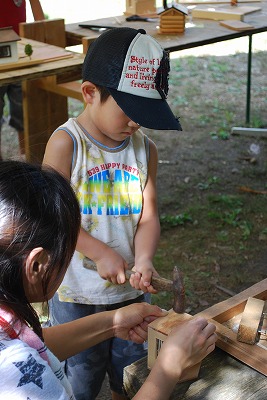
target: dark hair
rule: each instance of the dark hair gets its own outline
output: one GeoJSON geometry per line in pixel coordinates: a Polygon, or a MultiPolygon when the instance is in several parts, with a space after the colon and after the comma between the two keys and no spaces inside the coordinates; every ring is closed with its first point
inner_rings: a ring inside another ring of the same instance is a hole
{"type": "Polygon", "coordinates": [[[110,95],[110,94],[107,88],[103,86],[97,85],[95,85],[98,90],[100,94],[100,99],[101,103],[105,103],[110,95]]]}
{"type": "Polygon", "coordinates": [[[25,261],[31,250],[37,247],[43,247],[49,255],[48,265],[42,282],[44,296],[47,296],[47,288],[52,276],[56,271],[58,277],[62,277],[66,270],[74,252],[80,227],[80,212],[76,197],[68,181],[56,171],[49,167],[36,166],[18,161],[2,161],[0,165],[0,304],[15,314],[15,317],[31,326],[35,332],[42,338],[42,331],[38,316],[26,297],[23,285],[23,269],[25,261]]]}

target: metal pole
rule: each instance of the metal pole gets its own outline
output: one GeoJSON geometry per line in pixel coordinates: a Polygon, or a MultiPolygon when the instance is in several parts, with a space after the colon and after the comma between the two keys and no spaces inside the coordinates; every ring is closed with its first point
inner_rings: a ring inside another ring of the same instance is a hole
{"type": "Polygon", "coordinates": [[[249,37],[248,57],[247,76],[247,87],[246,106],[246,124],[249,125],[250,121],[250,113],[251,87],[251,76],[252,56],[252,34],[251,34],[247,37],[249,37]]]}

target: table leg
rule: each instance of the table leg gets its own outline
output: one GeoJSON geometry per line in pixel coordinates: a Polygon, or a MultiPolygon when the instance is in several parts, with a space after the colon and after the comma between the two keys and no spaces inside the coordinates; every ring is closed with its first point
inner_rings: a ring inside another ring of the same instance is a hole
{"type": "Polygon", "coordinates": [[[248,37],[249,39],[248,56],[247,75],[247,86],[246,105],[246,124],[248,125],[250,122],[250,111],[251,91],[251,75],[252,55],[252,35],[251,33],[248,37]]]}
{"type": "Polygon", "coordinates": [[[29,80],[22,83],[23,93],[24,130],[26,160],[30,162],[41,163],[43,158],[46,144],[51,134],[54,130],[68,119],[68,110],[67,97],[48,92],[37,87],[35,80],[29,80]]]}

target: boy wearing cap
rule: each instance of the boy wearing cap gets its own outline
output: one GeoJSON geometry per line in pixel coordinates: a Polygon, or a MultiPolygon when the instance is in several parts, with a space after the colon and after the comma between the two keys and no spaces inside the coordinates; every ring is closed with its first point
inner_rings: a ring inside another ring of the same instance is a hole
{"type": "MultiPolygon", "coordinates": [[[[158,274],[152,265],[160,234],[160,228],[157,209],[156,185],[157,151],[155,144],[139,130],[140,126],[155,129],[166,129],[182,130],[167,103],[169,63],[168,56],[158,43],[143,30],[128,28],[115,28],[105,32],[89,47],[83,66],[82,94],[87,107],[77,118],[71,118],[55,131],[48,142],[43,162],[52,166],[69,178],[79,200],[82,218],[82,226],[74,256],[62,284],[50,304],[51,324],[58,324],[105,310],[115,309],[130,303],[144,301],[144,293],[156,293],[150,282],[152,274],[158,274]],[[133,268],[136,272],[127,282],[125,276],[125,270],[133,268]]],[[[124,367],[146,355],[146,347],[115,338],[100,344],[68,360],[66,369],[77,400],[95,398],[100,390],[106,373],[108,372],[113,399],[125,399],[122,388],[124,367]]]]}

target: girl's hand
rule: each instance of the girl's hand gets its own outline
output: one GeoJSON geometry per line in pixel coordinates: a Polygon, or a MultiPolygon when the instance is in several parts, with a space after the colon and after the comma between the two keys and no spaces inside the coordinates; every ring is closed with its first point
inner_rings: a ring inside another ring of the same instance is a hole
{"type": "Polygon", "coordinates": [[[114,336],[123,339],[127,340],[131,340],[137,343],[142,343],[147,340],[147,330],[148,324],[154,320],[158,317],[162,317],[167,315],[169,313],[166,311],[161,309],[157,306],[146,303],[135,303],[128,306],[117,309],[114,313],[113,321],[114,331],[114,336]]]}
{"type": "Polygon", "coordinates": [[[162,370],[163,374],[177,381],[178,381],[183,370],[198,363],[215,349],[215,343],[217,339],[217,335],[215,333],[216,328],[214,324],[210,323],[205,319],[201,317],[197,317],[182,323],[172,330],[172,332],[164,342],[158,356],[156,363],[157,367],[162,370]]]}

